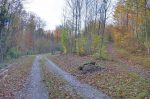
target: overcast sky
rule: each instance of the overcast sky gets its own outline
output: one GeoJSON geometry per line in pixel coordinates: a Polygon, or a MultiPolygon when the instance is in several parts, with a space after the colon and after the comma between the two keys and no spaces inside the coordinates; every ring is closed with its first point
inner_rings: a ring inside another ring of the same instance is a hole
{"type": "MultiPolygon", "coordinates": [[[[63,19],[62,16],[62,12],[65,5],[65,0],[25,0],[27,1],[24,5],[25,9],[28,11],[32,12],[36,14],[40,17],[45,21],[47,26],[46,27],[47,30],[54,30],[56,26],[57,26],[61,24],[63,19]]],[[[117,0],[112,0],[113,4],[115,1],[119,1],[117,0]]],[[[113,19],[109,20],[112,21],[112,20],[113,19]]]]}
{"type": "Polygon", "coordinates": [[[62,10],[64,6],[64,0],[26,0],[29,1],[24,4],[26,5],[24,5],[26,10],[29,11],[33,12],[43,19],[45,22],[46,20],[47,27],[46,25],[46,29],[54,30],[56,26],[61,24],[62,18],[62,11],[64,10],[62,10]]]}

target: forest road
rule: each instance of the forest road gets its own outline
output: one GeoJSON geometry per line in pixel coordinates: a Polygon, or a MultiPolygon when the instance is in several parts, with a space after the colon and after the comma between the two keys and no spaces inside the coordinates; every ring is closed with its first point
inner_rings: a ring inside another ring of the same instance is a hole
{"type": "Polygon", "coordinates": [[[49,71],[54,73],[59,76],[61,80],[62,79],[66,81],[68,85],[66,86],[69,86],[73,88],[76,92],[76,93],[82,97],[84,99],[111,99],[106,95],[104,94],[100,91],[87,84],[83,84],[75,78],[75,77],[61,69],[62,68],[58,68],[60,67],[47,58],[45,58],[46,60],[46,65],[48,66],[49,70],[49,71]]]}
{"type": "Polygon", "coordinates": [[[32,69],[29,76],[27,80],[27,83],[25,84],[25,88],[24,88],[19,92],[18,93],[15,98],[16,99],[48,99],[48,93],[46,89],[42,80],[42,76],[41,71],[39,65],[40,67],[39,60],[41,60],[41,56],[36,56],[36,57],[33,63],[32,69]]]}
{"type": "MultiPolygon", "coordinates": [[[[83,84],[73,76],[72,75],[68,73],[63,70],[57,65],[47,58],[45,58],[45,63],[48,67],[49,71],[56,74],[59,78],[67,82],[66,84],[68,84],[65,86],[69,87],[75,91],[78,95],[82,97],[82,99],[110,99],[110,97],[109,97],[102,92],[87,84],[83,84]]],[[[27,83],[26,83],[24,88],[20,91],[19,91],[15,97],[15,99],[48,99],[49,97],[48,93],[44,84],[42,80],[42,73],[40,69],[40,61],[42,58],[42,56],[36,56],[36,57],[33,63],[32,69],[29,76],[28,75],[27,83]]]]}

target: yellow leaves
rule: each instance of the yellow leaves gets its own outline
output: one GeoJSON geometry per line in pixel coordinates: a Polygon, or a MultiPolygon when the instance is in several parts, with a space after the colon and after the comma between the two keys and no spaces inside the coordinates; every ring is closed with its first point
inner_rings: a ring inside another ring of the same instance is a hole
{"type": "Polygon", "coordinates": [[[67,53],[67,44],[68,38],[67,31],[65,30],[63,30],[61,34],[61,45],[62,43],[64,53],[67,53]]]}
{"type": "Polygon", "coordinates": [[[101,37],[97,35],[93,35],[93,37],[92,48],[94,51],[97,50],[101,39],[101,37]]]}
{"type": "MultiPolygon", "coordinates": [[[[149,32],[149,26],[150,14],[150,10],[147,8],[145,8],[145,0],[135,0],[137,1],[131,0],[126,0],[125,2],[121,2],[121,1],[117,3],[116,10],[115,8],[114,18],[116,22],[115,29],[113,32],[115,33],[114,39],[117,44],[115,44],[121,46],[125,47],[127,46],[131,48],[135,48],[132,46],[140,47],[142,48],[140,41],[144,39],[144,36],[142,36],[146,30],[147,32],[148,30],[149,32]],[[147,30],[146,29],[145,26],[145,22],[147,22],[147,30]],[[136,46],[135,44],[136,42],[136,46]]],[[[150,46],[149,42],[145,42],[143,45],[147,46],[145,47],[150,47],[150,46]]]]}
{"type": "Polygon", "coordinates": [[[120,13],[124,12],[125,10],[125,9],[124,5],[120,4],[119,3],[116,9],[114,17],[118,17],[120,13]]]}
{"type": "Polygon", "coordinates": [[[145,47],[150,47],[150,41],[146,42],[144,42],[145,47]]]}
{"type": "Polygon", "coordinates": [[[64,52],[66,55],[67,51],[67,49],[64,45],[63,47],[64,52]]]}
{"type": "Polygon", "coordinates": [[[77,39],[76,40],[76,46],[77,52],[79,55],[83,55],[85,53],[85,49],[86,41],[87,41],[85,37],[81,36],[83,37],[81,37],[77,39]]]}
{"type": "Polygon", "coordinates": [[[20,24],[19,25],[20,21],[20,20],[18,16],[14,16],[14,22],[13,26],[14,28],[18,28],[20,24]]]}

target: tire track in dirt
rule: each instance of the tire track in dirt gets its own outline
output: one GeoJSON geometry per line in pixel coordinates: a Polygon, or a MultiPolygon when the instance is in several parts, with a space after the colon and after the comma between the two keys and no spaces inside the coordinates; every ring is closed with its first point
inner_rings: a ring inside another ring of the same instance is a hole
{"type": "Polygon", "coordinates": [[[96,89],[91,86],[90,86],[87,84],[83,84],[75,78],[75,77],[68,73],[64,71],[58,66],[50,60],[47,58],[46,59],[46,63],[49,69],[49,71],[54,73],[59,76],[61,80],[62,79],[68,82],[67,85],[68,83],[68,87],[69,86],[75,90],[78,95],[79,95],[84,99],[110,99],[109,97],[100,91],[96,89]]]}
{"type": "Polygon", "coordinates": [[[29,76],[26,84],[24,89],[23,89],[19,92],[18,93],[15,98],[16,99],[48,99],[48,93],[44,85],[42,80],[42,76],[41,71],[39,66],[39,64],[40,66],[39,61],[41,58],[40,56],[37,56],[34,61],[31,72],[29,76]]]}

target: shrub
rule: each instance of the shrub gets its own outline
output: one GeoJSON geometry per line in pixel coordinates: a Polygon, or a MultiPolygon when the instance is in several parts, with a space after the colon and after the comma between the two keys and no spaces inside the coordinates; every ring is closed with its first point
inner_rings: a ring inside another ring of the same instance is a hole
{"type": "Polygon", "coordinates": [[[18,48],[10,48],[7,53],[7,58],[18,58],[19,57],[21,52],[16,49],[18,48]]]}
{"type": "Polygon", "coordinates": [[[76,39],[76,50],[79,55],[84,55],[85,54],[85,50],[86,42],[87,41],[85,37],[81,36],[80,38],[76,39]]]}
{"type": "Polygon", "coordinates": [[[106,49],[105,45],[103,48],[99,50],[95,53],[92,55],[97,59],[101,59],[105,60],[108,59],[107,47],[106,49]],[[100,53],[101,51],[101,55],[100,53]]]}
{"type": "Polygon", "coordinates": [[[61,34],[61,42],[64,54],[65,53],[67,53],[67,43],[68,45],[67,41],[68,43],[68,38],[67,31],[65,30],[63,30],[61,34]]]}
{"type": "Polygon", "coordinates": [[[93,52],[97,52],[99,50],[100,40],[101,42],[101,37],[98,35],[93,35],[93,37],[92,41],[93,39],[92,44],[92,48],[93,52]]]}

